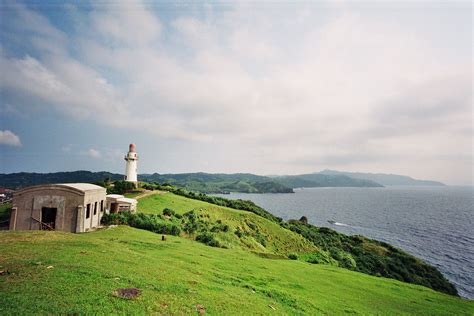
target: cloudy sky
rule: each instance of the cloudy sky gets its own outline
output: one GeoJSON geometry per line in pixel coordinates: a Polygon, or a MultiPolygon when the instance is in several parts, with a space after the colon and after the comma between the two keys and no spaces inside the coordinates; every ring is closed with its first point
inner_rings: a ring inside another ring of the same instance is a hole
{"type": "Polygon", "coordinates": [[[24,2],[0,1],[0,173],[24,171],[47,172],[85,169],[124,172],[123,156],[130,142],[135,142],[140,156],[139,173],[216,172],[250,172],[260,174],[295,174],[330,169],[404,174],[419,178],[440,180],[450,184],[471,184],[473,175],[472,46],[472,5],[470,1],[393,1],[339,1],[197,2],[191,1],[131,2],[121,5],[108,1],[62,3],[48,0],[24,2]]]}

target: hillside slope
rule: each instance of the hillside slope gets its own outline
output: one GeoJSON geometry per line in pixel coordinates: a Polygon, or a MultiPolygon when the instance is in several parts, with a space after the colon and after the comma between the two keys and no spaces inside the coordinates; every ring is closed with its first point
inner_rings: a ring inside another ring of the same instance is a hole
{"type": "Polygon", "coordinates": [[[229,226],[228,232],[219,231],[215,234],[218,241],[226,248],[248,250],[262,254],[272,254],[278,256],[286,257],[291,253],[301,253],[318,251],[319,249],[310,242],[298,234],[286,229],[282,229],[279,224],[252,213],[237,210],[215,205],[209,203],[180,196],[167,192],[159,192],[158,194],[150,195],[139,200],[138,207],[138,211],[149,214],[162,214],[165,208],[169,208],[181,215],[193,210],[199,218],[209,223],[217,223],[218,221],[229,226]],[[241,232],[241,238],[235,232],[237,231],[241,232]]]}
{"type": "MultiPolygon", "coordinates": [[[[409,254],[388,244],[358,236],[347,236],[326,228],[318,228],[303,221],[293,220],[283,222],[261,208],[242,211],[221,206],[227,202],[236,203],[235,208],[239,208],[245,201],[225,199],[187,192],[180,189],[173,189],[176,194],[162,191],[154,195],[149,195],[139,201],[138,210],[152,215],[146,215],[131,220],[133,226],[159,232],[171,233],[175,232],[193,239],[218,247],[245,249],[265,255],[289,257],[316,264],[329,264],[372,275],[392,278],[397,280],[426,286],[447,294],[457,295],[457,289],[436,268],[409,254]],[[190,226],[195,227],[190,235],[187,231],[190,226]],[[171,214],[165,217],[165,211],[171,214]],[[177,213],[175,217],[172,213],[177,213]]],[[[129,221],[118,221],[112,223],[121,224],[129,221]]]]}
{"type": "Polygon", "coordinates": [[[280,176],[274,177],[274,180],[284,185],[292,188],[317,187],[382,187],[384,186],[374,181],[365,179],[359,179],[353,178],[349,176],[340,174],[325,174],[316,173],[312,174],[306,174],[296,175],[280,176]]]}
{"type": "Polygon", "coordinates": [[[0,270],[9,270],[0,275],[0,314],[175,314],[197,314],[201,312],[224,315],[301,314],[309,315],[354,313],[359,314],[473,315],[474,303],[439,293],[423,287],[382,278],[378,278],[330,266],[315,265],[289,260],[261,258],[248,252],[235,249],[212,248],[184,238],[168,236],[167,241],[161,241],[161,236],[150,232],[121,226],[84,234],[36,231],[32,232],[0,232],[0,270]],[[139,288],[141,295],[131,300],[116,297],[113,292],[119,288],[139,288]]]}

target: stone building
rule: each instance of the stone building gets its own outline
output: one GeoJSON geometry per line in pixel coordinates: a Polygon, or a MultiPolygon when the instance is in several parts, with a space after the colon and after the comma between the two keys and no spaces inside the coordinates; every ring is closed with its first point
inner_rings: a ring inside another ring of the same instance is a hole
{"type": "Polygon", "coordinates": [[[136,212],[137,203],[136,199],[127,198],[122,195],[114,194],[110,194],[106,196],[107,205],[106,208],[110,213],[117,213],[125,211],[128,211],[134,213],[136,212]]]}
{"type": "Polygon", "coordinates": [[[106,189],[96,185],[85,183],[72,183],[68,184],[49,184],[33,186],[16,191],[13,196],[11,217],[10,222],[10,230],[53,230],[69,232],[84,232],[96,228],[100,225],[100,221],[106,209],[106,189]]]}

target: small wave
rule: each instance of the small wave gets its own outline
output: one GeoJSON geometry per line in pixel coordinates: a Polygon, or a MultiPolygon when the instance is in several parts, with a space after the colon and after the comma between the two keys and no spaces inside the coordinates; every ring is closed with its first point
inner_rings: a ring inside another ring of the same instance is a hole
{"type": "Polygon", "coordinates": [[[350,226],[350,225],[334,221],[331,220],[327,221],[331,224],[338,226],[350,226]]]}

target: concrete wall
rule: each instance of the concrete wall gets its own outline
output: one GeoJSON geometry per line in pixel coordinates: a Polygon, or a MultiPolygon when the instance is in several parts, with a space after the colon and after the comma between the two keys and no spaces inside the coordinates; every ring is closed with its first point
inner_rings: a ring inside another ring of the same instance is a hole
{"type": "Polygon", "coordinates": [[[86,191],[84,198],[84,231],[100,226],[100,221],[104,213],[105,215],[106,201],[106,197],[105,192],[97,191],[86,191]],[[90,217],[86,219],[87,213],[87,205],[90,205],[90,217]],[[103,201],[103,209],[101,213],[101,201],[103,201]]]}
{"type": "Polygon", "coordinates": [[[19,230],[40,230],[40,224],[31,218],[33,217],[41,221],[41,211],[43,207],[57,208],[55,224],[55,230],[69,232],[83,232],[99,226],[101,217],[104,213],[100,211],[100,202],[103,201],[105,210],[105,190],[97,190],[81,192],[73,189],[65,188],[57,188],[45,186],[30,190],[26,189],[15,193],[12,206],[14,210],[10,222],[10,229],[19,230]],[[86,219],[86,212],[87,204],[90,204],[90,216],[86,219]],[[94,214],[95,201],[97,204],[97,212],[94,214]],[[84,212],[77,212],[82,207],[84,212]]]}

